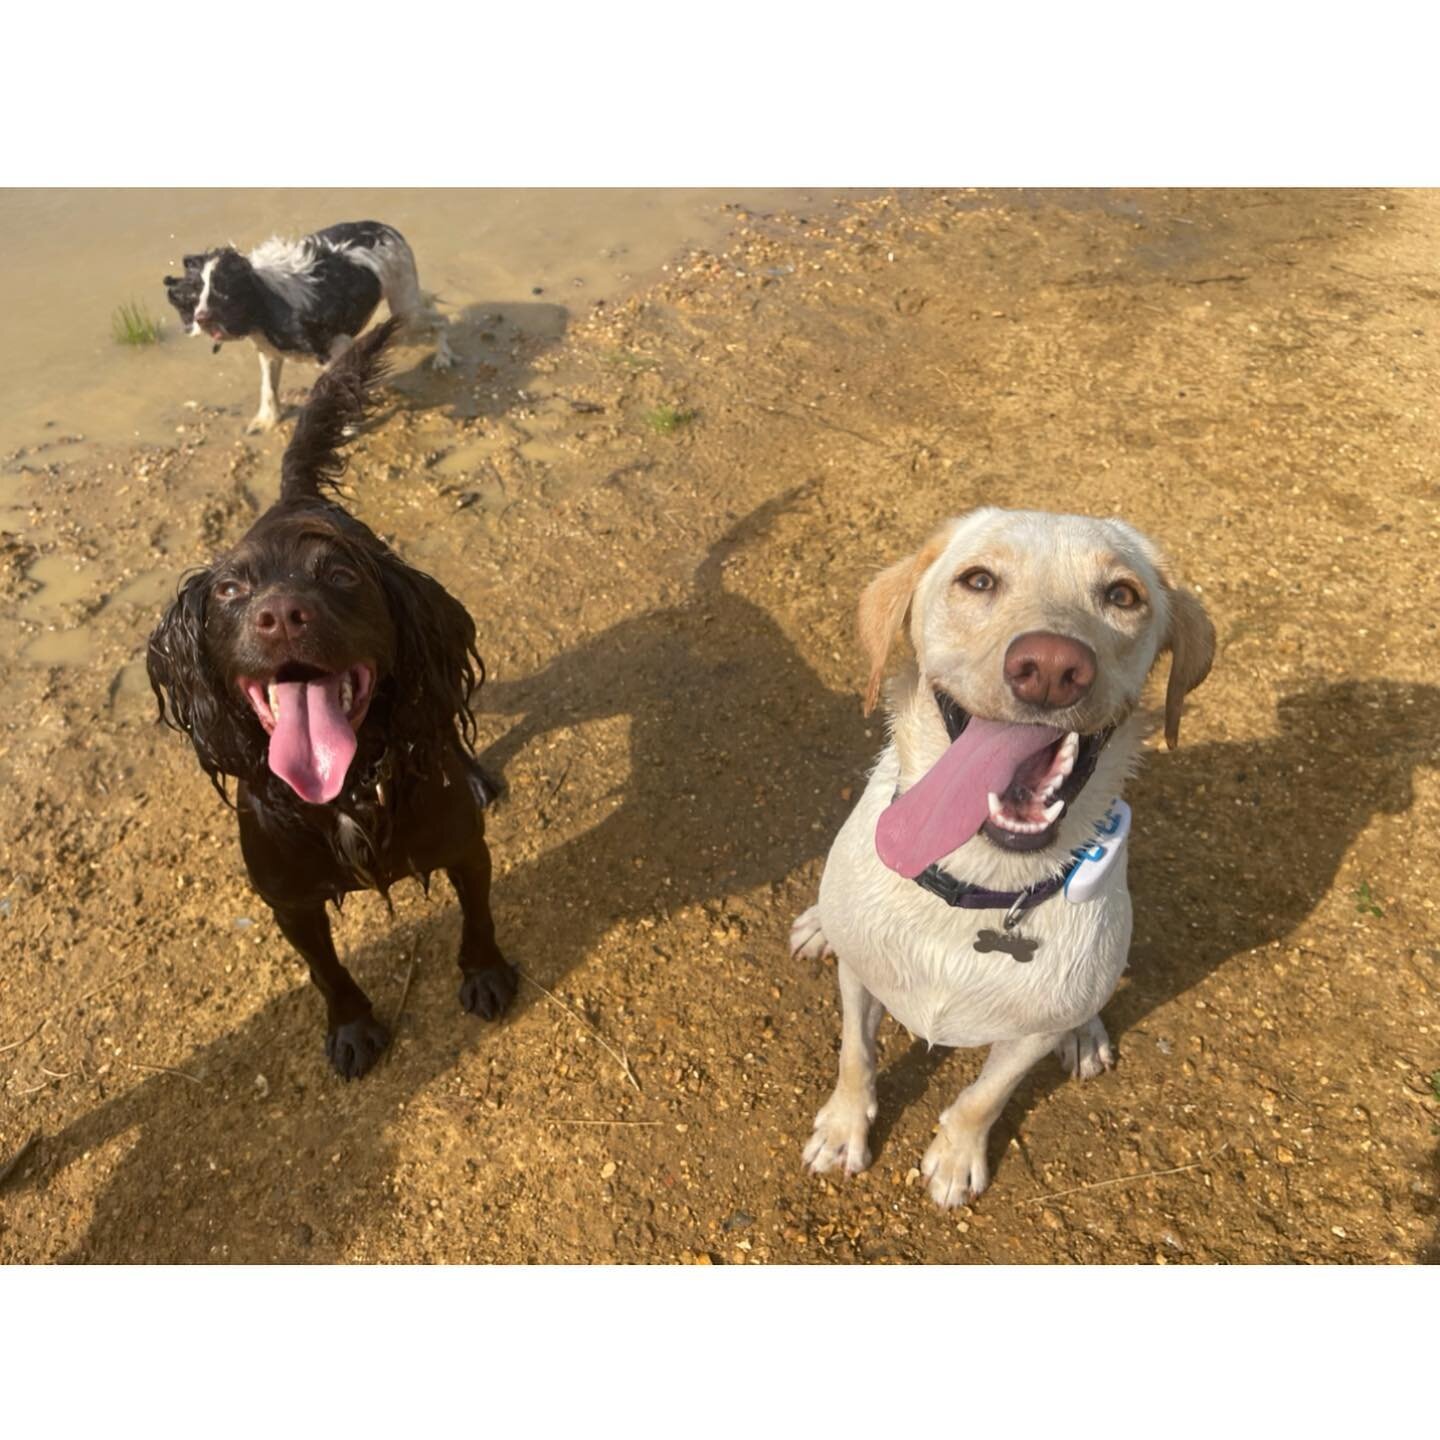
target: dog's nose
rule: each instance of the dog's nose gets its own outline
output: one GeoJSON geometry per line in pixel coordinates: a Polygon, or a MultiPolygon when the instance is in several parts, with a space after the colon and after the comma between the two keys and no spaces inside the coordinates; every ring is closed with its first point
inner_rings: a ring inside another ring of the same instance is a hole
{"type": "Polygon", "coordinates": [[[313,611],[296,597],[283,595],[268,598],[256,612],[253,619],[254,627],[264,639],[271,640],[285,639],[296,640],[304,635],[313,618],[313,611]]]}
{"type": "Polygon", "coordinates": [[[1067,708],[1082,699],[1094,683],[1097,665],[1095,654],[1089,646],[1075,639],[1048,632],[1029,632],[1014,639],[1007,650],[1004,663],[1005,679],[1015,697],[1023,702],[1051,709],[1067,708]]]}

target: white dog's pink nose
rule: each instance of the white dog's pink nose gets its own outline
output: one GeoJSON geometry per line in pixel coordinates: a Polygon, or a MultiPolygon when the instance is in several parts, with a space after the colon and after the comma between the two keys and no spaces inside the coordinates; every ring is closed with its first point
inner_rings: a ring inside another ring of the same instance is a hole
{"type": "Polygon", "coordinates": [[[1067,708],[1082,699],[1094,683],[1097,665],[1095,653],[1088,645],[1072,638],[1046,632],[1029,632],[1016,638],[1007,649],[1004,665],[1005,678],[1013,694],[1023,702],[1051,709],[1067,708]]]}

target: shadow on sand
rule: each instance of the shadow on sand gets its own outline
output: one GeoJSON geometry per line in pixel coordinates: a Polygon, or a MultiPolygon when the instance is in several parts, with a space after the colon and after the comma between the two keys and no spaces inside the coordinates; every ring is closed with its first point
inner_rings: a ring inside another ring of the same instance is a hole
{"type": "MultiPolygon", "coordinates": [[[[1291,935],[1332,887],[1344,855],[1377,813],[1403,814],[1413,806],[1415,768],[1440,766],[1440,688],[1384,681],[1315,685],[1281,698],[1275,738],[1248,742],[1183,745],[1177,752],[1150,757],[1126,792],[1137,817],[1128,871],[1137,922],[1127,981],[1103,1012],[1107,1028],[1116,1041],[1157,1009],[1199,984],[1232,957],[1291,935]]],[[[933,1078],[945,1054],[915,1043],[882,1073],[876,1152],[904,1106],[922,1100],[938,1109],[954,1097],[933,1078]]],[[[1031,1071],[995,1128],[989,1152],[1002,1160],[1022,1115],[1064,1081],[1057,1066],[1047,1060],[1031,1071]]],[[[1440,1235],[1426,1258],[1440,1259],[1440,1235]]]]}
{"type": "Polygon", "coordinates": [[[456,311],[442,311],[450,321],[448,339],[457,361],[449,370],[434,369],[433,348],[428,343],[422,358],[408,369],[396,368],[386,384],[393,401],[369,423],[373,428],[398,411],[442,411],[455,421],[499,417],[516,406],[533,372],[534,359],[559,344],[568,329],[569,312],[560,305],[541,302],[481,302],[456,311]]]}
{"type": "MultiPolygon", "coordinates": [[[[622,621],[526,679],[486,686],[480,698],[485,708],[521,717],[483,759],[497,770],[544,733],[608,715],[629,715],[632,756],[623,801],[603,822],[496,881],[497,917],[506,953],[552,988],[615,923],[777,881],[823,853],[844,815],[838,792],[861,771],[868,755],[855,697],[828,691],[765,611],[722,587],[725,557],[757,537],[793,497],[757,509],[711,549],[682,602],[622,621]]],[[[505,1032],[479,1028],[457,1010],[451,976],[459,934],[457,906],[440,882],[434,911],[419,922],[390,926],[346,961],[386,1011],[375,971],[394,974],[395,956],[419,955],[422,980],[410,998],[403,1033],[414,1036],[361,1083],[348,1086],[323,1070],[317,998],[302,983],[176,1066],[206,1082],[203,1089],[170,1074],[156,1075],[96,1109],[51,1141],[23,1184],[33,1185],[121,1135],[132,1143],[100,1191],[93,1218],[66,1258],[95,1262],[333,1258],[385,1198],[394,1153],[384,1129],[405,1117],[398,1107],[470,1049],[505,1042],[505,1032]],[[315,1214],[344,1216],[301,1253],[287,1249],[295,1205],[313,1190],[315,1214]],[[266,1074],[270,1103],[254,1098],[256,1071],[266,1074]]],[[[516,1008],[535,1002],[533,989],[523,986],[516,1008]]]]}
{"type": "MultiPolygon", "coordinates": [[[[599,824],[502,877],[496,907],[507,953],[552,987],[617,923],[781,881],[824,854],[847,809],[839,792],[862,774],[871,754],[854,697],[828,691],[765,610],[723,588],[725,558],[756,539],[795,498],[788,495],[755,510],[709,551],[683,601],[616,624],[529,677],[485,687],[485,708],[520,718],[484,757],[497,770],[546,733],[607,716],[628,715],[632,763],[619,806],[599,824]]],[[[120,1136],[128,1143],[67,1259],[89,1261],[331,1259],[384,1207],[395,1151],[386,1127],[407,1123],[401,1106],[469,1050],[505,1042],[505,1032],[478,1029],[455,1008],[451,968],[458,940],[458,911],[446,890],[433,911],[422,920],[388,927],[347,962],[378,999],[386,992],[368,974],[412,953],[424,961],[402,1034],[413,1037],[361,1084],[347,1087],[322,1068],[316,999],[302,983],[181,1064],[207,1088],[159,1074],[100,1106],[50,1141],[20,1184],[30,1188],[120,1136]],[[328,1219],[299,1251],[288,1237],[307,1195],[328,1219]],[[251,1093],[257,1070],[265,1069],[273,1097],[266,1105],[251,1093]]],[[[1315,685],[1282,698],[1274,739],[1194,745],[1151,760],[1130,792],[1140,824],[1129,871],[1139,919],[1130,980],[1105,1012],[1116,1038],[1239,954],[1292,933],[1331,887],[1345,852],[1376,813],[1410,809],[1415,768],[1440,763],[1440,688],[1379,682],[1315,685]],[[1248,814],[1264,846],[1219,842],[1245,834],[1248,814]]],[[[882,1072],[877,1150],[904,1105],[930,1095],[937,1057],[914,1045],[882,1072]]],[[[1059,1080],[1043,1065],[1022,1089],[991,1147],[999,1155],[1019,1113],[1059,1080]]],[[[792,916],[773,917],[777,956],[792,916]]],[[[818,1106],[833,1076],[809,1076],[818,1106]]]]}

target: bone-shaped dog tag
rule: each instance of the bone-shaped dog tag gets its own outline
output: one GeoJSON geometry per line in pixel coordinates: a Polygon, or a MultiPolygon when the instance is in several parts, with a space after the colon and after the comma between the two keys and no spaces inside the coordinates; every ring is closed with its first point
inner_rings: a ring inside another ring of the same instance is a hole
{"type": "Polygon", "coordinates": [[[1003,934],[988,928],[980,931],[974,939],[974,948],[978,953],[1005,952],[1019,963],[1029,963],[1038,949],[1039,941],[1014,933],[1003,934]]]}

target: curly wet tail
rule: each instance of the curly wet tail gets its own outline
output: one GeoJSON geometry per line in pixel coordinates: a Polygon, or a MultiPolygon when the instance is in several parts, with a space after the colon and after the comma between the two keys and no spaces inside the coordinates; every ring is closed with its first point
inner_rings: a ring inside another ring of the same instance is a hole
{"type": "Polygon", "coordinates": [[[281,500],[293,500],[318,496],[325,490],[335,488],[346,466],[345,443],[376,405],[375,387],[389,370],[387,348],[401,322],[392,317],[356,341],[345,354],[324,369],[297,420],[295,431],[282,460],[281,500]]]}

